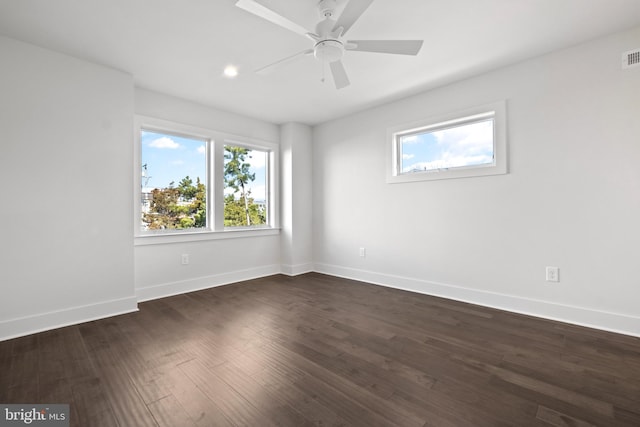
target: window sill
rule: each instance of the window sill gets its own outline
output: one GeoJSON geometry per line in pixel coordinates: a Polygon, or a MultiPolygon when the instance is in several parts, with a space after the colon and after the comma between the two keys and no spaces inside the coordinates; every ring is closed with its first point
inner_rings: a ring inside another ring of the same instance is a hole
{"type": "Polygon", "coordinates": [[[499,166],[490,164],[486,165],[466,167],[460,167],[445,169],[440,169],[395,175],[387,176],[387,182],[388,184],[427,181],[462,178],[488,176],[505,174],[508,172],[504,163],[499,166]]]}
{"type": "Polygon", "coordinates": [[[139,235],[134,238],[134,246],[141,246],[163,244],[216,240],[241,238],[271,236],[280,234],[280,228],[239,228],[237,229],[226,229],[223,231],[208,231],[186,232],[181,232],[162,234],[151,234],[139,235]]]}

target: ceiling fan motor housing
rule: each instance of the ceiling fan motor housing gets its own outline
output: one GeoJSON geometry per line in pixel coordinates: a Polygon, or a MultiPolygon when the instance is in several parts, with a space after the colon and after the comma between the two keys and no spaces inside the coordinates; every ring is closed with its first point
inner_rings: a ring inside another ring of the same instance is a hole
{"type": "Polygon", "coordinates": [[[315,58],[321,61],[329,63],[339,61],[342,57],[344,53],[344,44],[337,40],[324,40],[317,43],[314,48],[314,54],[315,58]]]}
{"type": "Polygon", "coordinates": [[[318,4],[318,10],[322,18],[323,17],[332,16],[334,13],[337,4],[336,0],[321,0],[318,4]]]}
{"type": "Polygon", "coordinates": [[[309,38],[315,43],[313,49],[306,49],[267,66],[260,68],[255,72],[261,72],[306,56],[313,52],[315,58],[323,63],[328,64],[337,89],[344,88],[350,84],[347,73],[341,60],[346,50],[390,54],[417,55],[423,44],[423,40],[349,40],[345,38],[350,29],[375,0],[313,0],[320,15],[320,20],[315,27],[315,32],[308,31],[308,27],[291,20],[277,11],[264,4],[268,0],[235,0],[237,6],[284,28],[309,38]]]}

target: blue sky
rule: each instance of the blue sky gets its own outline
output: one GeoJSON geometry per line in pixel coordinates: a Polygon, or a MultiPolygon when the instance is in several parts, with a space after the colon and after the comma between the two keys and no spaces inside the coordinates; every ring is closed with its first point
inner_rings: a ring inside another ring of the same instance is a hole
{"type": "Polygon", "coordinates": [[[487,164],[493,162],[493,120],[483,121],[436,131],[409,135],[400,137],[401,153],[401,172],[406,172],[487,164]]]}
{"type": "MultiPolygon", "coordinates": [[[[195,184],[197,176],[206,185],[206,141],[156,132],[142,131],[141,136],[141,165],[147,165],[146,176],[142,176],[142,186],[149,188],[166,188],[173,180],[175,187],[186,176],[190,177],[195,184]]],[[[256,173],[256,180],[251,183],[252,196],[257,200],[264,200],[266,195],[265,176],[266,157],[263,153],[255,152],[249,160],[252,166],[251,171],[256,173]]]]}

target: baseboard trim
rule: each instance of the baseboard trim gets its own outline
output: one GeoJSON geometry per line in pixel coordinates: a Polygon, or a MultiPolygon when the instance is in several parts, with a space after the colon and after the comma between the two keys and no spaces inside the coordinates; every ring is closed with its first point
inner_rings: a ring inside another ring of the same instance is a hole
{"type": "Polygon", "coordinates": [[[295,276],[312,272],[314,271],[314,263],[305,263],[303,264],[298,264],[294,265],[282,264],[281,267],[281,274],[291,276],[295,276]]]}
{"type": "Polygon", "coordinates": [[[186,293],[215,287],[243,281],[278,274],[282,271],[280,264],[274,264],[248,269],[234,271],[179,281],[165,283],[136,289],[136,295],[138,302],[147,301],[186,293]]]}
{"type": "Polygon", "coordinates": [[[11,339],[31,334],[105,318],[138,311],[137,303],[141,302],[278,274],[294,276],[314,271],[320,273],[408,291],[450,299],[547,319],[636,337],[640,337],[640,317],[608,312],[491,292],[366,270],[320,263],[312,263],[292,265],[270,265],[167,283],[136,289],[136,296],[76,307],[45,313],[0,321],[0,341],[11,339]]]}
{"type": "Polygon", "coordinates": [[[7,340],[36,333],[105,318],[138,311],[137,304],[137,300],[134,296],[125,298],[81,306],[34,315],[0,321],[0,341],[7,340]]]}
{"type": "Polygon", "coordinates": [[[393,288],[455,300],[537,317],[636,337],[640,337],[640,317],[619,314],[525,298],[504,294],[490,292],[412,278],[328,264],[316,263],[313,268],[316,272],[393,288]]]}

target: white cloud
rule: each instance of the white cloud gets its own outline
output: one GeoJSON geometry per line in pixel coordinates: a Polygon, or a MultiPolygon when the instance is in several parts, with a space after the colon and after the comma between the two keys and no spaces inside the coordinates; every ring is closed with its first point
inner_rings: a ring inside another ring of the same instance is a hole
{"type": "Polygon", "coordinates": [[[407,136],[402,136],[400,142],[403,144],[412,144],[418,142],[419,142],[419,140],[418,135],[409,135],[407,136]]]}
{"type": "Polygon", "coordinates": [[[251,191],[251,197],[252,197],[257,200],[261,200],[265,199],[266,195],[266,189],[265,185],[258,185],[254,186],[248,186],[251,191]]]}
{"type": "Polygon", "coordinates": [[[261,169],[265,167],[266,163],[266,154],[265,152],[257,151],[253,152],[253,150],[250,155],[247,157],[247,161],[251,166],[252,169],[261,169]]]}
{"type": "Polygon", "coordinates": [[[175,160],[174,160],[170,162],[172,165],[179,166],[184,164],[186,163],[182,160],[179,159],[175,160]]]}
{"type": "Polygon", "coordinates": [[[440,160],[436,160],[429,162],[418,162],[404,167],[402,171],[403,173],[414,171],[425,171],[443,169],[448,167],[444,161],[440,160]]]}
{"type": "Polygon", "coordinates": [[[433,132],[429,132],[435,140],[435,145],[427,139],[408,137],[406,142],[410,144],[418,142],[431,145],[425,155],[419,154],[420,148],[409,150],[417,153],[403,153],[403,172],[418,171],[425,171],[488,164],[493,162],[493,125],[492,121],[488,120],[445,129],[433,132]]]}
{"type": "Polygon", "coordinates": [[[197,148],[197,152],[200,154],[205,154],[206,152],[206,147],[203,145],[202,145],[197,148]]]}
{"type": "Polygon", "coordinates": [[[408,165],[403,168],[403,172],[418,171],[425,171],[443,169],[459,167],[481,165],[491,163],[493,160],[492,156],[486,154],[453,156],[446,152],[442,159],[440,159],[428,162],[419,162],[408,165]]]}
{"type": "Polygon", "coordinates": [[[162,137],[152,141],[149,143],[149,147],[151,147],[161,149],[176,149],[180,148],[180,144],[179,144],[170,138],[168,137],[162,137]]]}
{"type": "Polygon", "coordinates": [[[446,147],[448,152],[458,154],[469,154],[481,152],[485,152],[492,149],[493,126],[491,121],[486,121],[463,126],[457,127],[435,132],[433,134],[437,141],[438,145],[446,147]]]}
{"type": "MultiPolygon", "coordinates": [[[[246,186],[247,191],[251,191],[250,196],[251,197],[257,200],[262,200],[266,198],[266,185],[254,185],[250,184],[246,186]]],[[[224,192],[225,195],[234,194],[235,191],[230,187],[225,187],[224,192]]],[[[239,197],[239,192],[236,197],[239,197]]]]}

